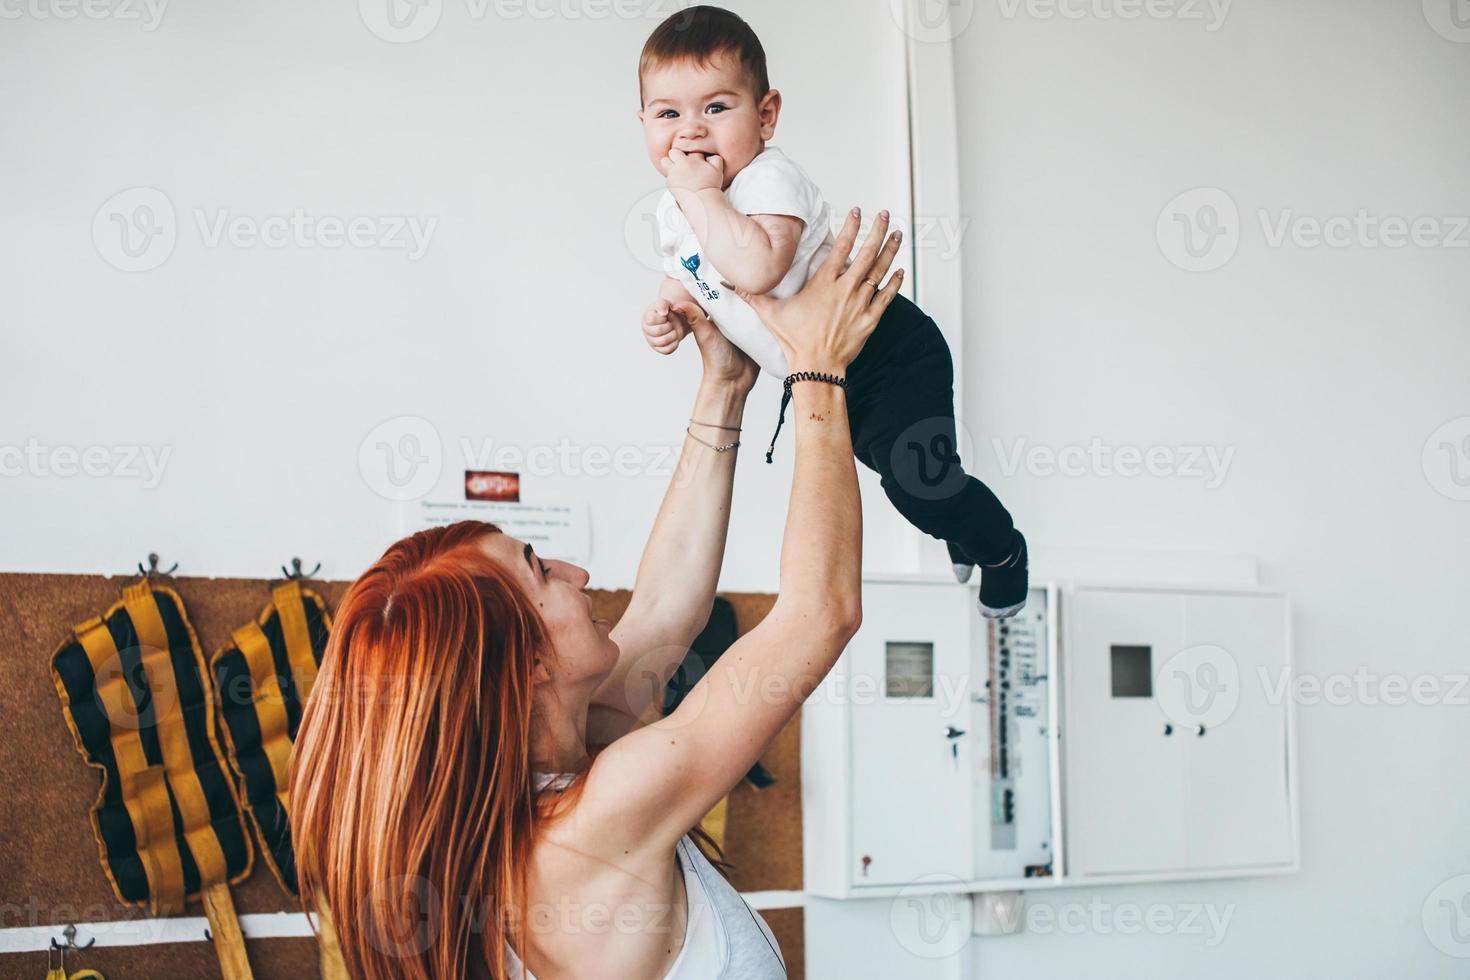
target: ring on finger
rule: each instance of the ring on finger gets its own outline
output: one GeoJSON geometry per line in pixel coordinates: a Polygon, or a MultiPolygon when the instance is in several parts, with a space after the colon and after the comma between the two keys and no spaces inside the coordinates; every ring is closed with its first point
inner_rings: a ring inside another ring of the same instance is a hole
{"type": "Polygon", "coordinates": [[[866,277],[862,280],[876,290],[880,289],[880,284],[870,277],[866,277]]]}

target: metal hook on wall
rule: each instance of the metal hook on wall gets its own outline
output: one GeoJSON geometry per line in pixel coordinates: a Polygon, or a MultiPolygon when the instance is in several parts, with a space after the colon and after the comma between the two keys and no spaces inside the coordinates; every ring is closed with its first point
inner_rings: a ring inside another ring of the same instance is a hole
{"type": "Polygon", "coordinates": [[[96,943],[96,937],[91,938],[83,945],[78,945],[76,941],[77,929],[75,925],[69,923],[63,930],[64,943],[58,943],[53,936],[51,940],[51,948],[62,952],[64,961],[64,952],[69,951],[82,951],[90,948],[96,943]]]}
{"type": "Polygon", "coordinates": [[[322,566],[319,561],[310,572],[302,572],[302,560],[298,557],[292,557],[291,562],[291,571],[287,570],[286,566],[281,566],[282,573],[288,581],[303,581],[314,577],[320,570],[322,566]]]}
{"type": "Polygon", "coordinates": [[[139,574],[149,579],[160,576],[172,575],[178,569],[178,563],[176,562],[166,570],[160,570],[159,565],[160,561],[158,553],[148,553],[148,566],[146,570],[141,562],[137,566],[139,574]]]}

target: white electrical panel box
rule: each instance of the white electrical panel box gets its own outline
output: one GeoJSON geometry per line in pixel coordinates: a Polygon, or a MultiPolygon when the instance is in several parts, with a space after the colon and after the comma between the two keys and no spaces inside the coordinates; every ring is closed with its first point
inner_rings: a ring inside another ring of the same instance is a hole
{"type": "Polygon", "coordinates": [[[1068,871],[1076,877],[1162,875],[1290,868],[1296,859],[1293,805],[1289,698],[1273,698],[1290,668],[1289,608],[1285,596],[1256,592],[1189,592],[1081,586],[1066,593],[1064,758],[1066,775],[1068,871]]]}
{"type": "Polygon", "coordinates": [[[935,884],[947,891],[979,879],[1011,879],[1050,875],[1054,822],[1054,632],[1049,626],[1054,594],[1037,588],[1022,615],[998,625],[979,616],[976,589],[950,582],[865,582],[863,624],[836,667],[803,708],[803,816],[807,889],[817,895],[841,897],[935,884]]]}
{"type": "Polygon", "coordinates": [[[1264,592],[1150,589],[1108,586],[1038,587],[1019,616],[998,623],[979,616],[976,587],[918,578],[865,581],[863,625],[831,673],[804,706],[801,727],[805,888],[816,897],[849,898],[919,892],[982,892],[1100,883],[1278,873],[1296,868],[1297,848],[1291,705],[1268,697],[1290,665],[1289,609],[1285,597],[1264,592]]]}

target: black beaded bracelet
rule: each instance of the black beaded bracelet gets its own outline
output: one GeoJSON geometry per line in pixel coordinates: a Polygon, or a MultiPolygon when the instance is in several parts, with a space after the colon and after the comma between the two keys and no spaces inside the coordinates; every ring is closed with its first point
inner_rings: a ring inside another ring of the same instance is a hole
{"type": "Polygon", "coordinates": [[[804,371],[793,373],[787,376],[783,382],[783,386],[786,392],[790,392],[794,383],[800,381],[818,381],[833,384],[841,388],[845,391],[847,387],[846,379],[838,375],[819,372],[804,371]]]}
{"type": "Polygon", "coordinates": [[[766,456],[766,462],[772,464],[775,444],[784,421],[785,411],[792,398],[792,390],[794,383],[801,381],[817,381],[832,384],[847,392],[847,382],[845,378],[834,374],[809,371],[790,373],[783,381],[783,395],[776,429],[766,456]]]}

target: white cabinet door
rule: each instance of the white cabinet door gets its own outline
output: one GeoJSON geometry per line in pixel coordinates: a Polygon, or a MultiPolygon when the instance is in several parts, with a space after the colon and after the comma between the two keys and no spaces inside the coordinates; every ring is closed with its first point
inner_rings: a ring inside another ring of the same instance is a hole
{"type": "Polygon", "coordinates": [[[1066,679],[1068,725],[1061,731],[1069,784],[1066,805],[1071,871],[1080,875],[1171,873],[1289,865],[1292,857],[1286,704],[1272,692],[1280,691],[1289,660],[1288,606],[1285,597],[1256,594],[1178,593],[1087,588],[1075,590],[1063,614],[1070,622],[1062,669],[1066,679]],[[1139,681],[1139,667],[1119,678],[1119,671],[1145,647],[1150,651],[1150,681],[1139,681]]]}
{"type": "Polygon", "coordinates": [[[1186,735],[1185,818],[1188,849],[1185,867],[1191,870],[1236,868],[1290,863],[1292,852],[1289,807],[1286,705],[1271,693],[1284,690],[1282,672],[1288,668],[1288,609],[1284,596],[1198,595],[1184,597],[1188,684],[1197,727],[1186,735]]]}
{"type": "Polygon", "coordinates": [[[834,694],[851,698],[852,831],[851,880],[856,887],[973,878],[972,761],[969,737],[969,590],[957,585],[867,583],[864,589],[863,625],[847,650],[846,691],[834,694]]]}
{"type": "Polygon", "coordinates": [[[1155,695],[1159,669],[1184,647],[1182,601],[1178,595],[1112,589],[1077,589],[1061,613],[1069,624],[1062,660],[1067,705],[1061,743],[1068,780],[1065,810],[1072,873],[1083,875],[1130,874],[1178,869],[1186,860],[1184,769],[1188,735],[1166,717],[1155,695]]]}

